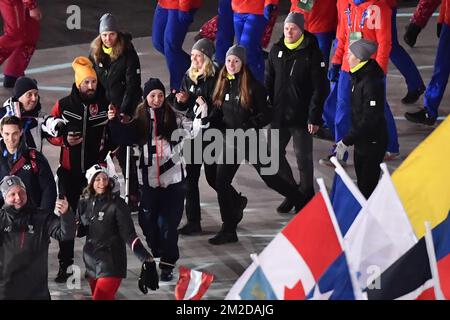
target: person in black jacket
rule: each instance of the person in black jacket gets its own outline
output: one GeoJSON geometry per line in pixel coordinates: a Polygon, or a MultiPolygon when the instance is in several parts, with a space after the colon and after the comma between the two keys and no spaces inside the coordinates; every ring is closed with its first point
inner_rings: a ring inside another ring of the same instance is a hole
{"type": "MultiPolygon", "coordinates": [[[[208,240],[210,244],[217,245],[238,241],[236,229],[243,216],[243,211],[247,203],[247,199],[239,194],[233,187],[231,183],[243,159],[235,158],[236,154],[244,154],[245,159],[249,162],[251,153],[256,153],[264,142],[262,134],[258,132],[254,133],[259,135],[259,146],[249,145],[247,138],[242,146],[228,140],[226,135],[239,129],[244,130],[251,134],[252,130],[260,129],[270,122],[270,111],[267,104],[266,91],[263,85],[253,77],[246,65],[246,53],[244,47],[236,45],[227,50],[225,65],[220,71],[213,96],[213,105],[215,109],[210,113],[210,118],[220,118],[221,122],[219,126],[225,134],[223,140],[222,161],[217,163],[216,178],[215,184],[223,223],[221,230],[212,238],[208,240]],[[229,151],[235,155],[232,164],[226,161],[229,151]]],[[[272,175],[262,174],[261,169],[263,168],[258,153],[256,161],[250,161],[266,184],[271,188],[288,198],[299,208],[305,199],[297,189],[295,184],[291,184],[282,178],[278,173],[272,175]]]]}
{"type": "Polygon", "coordinates": [[[40,98],[36,80],[23,76],[18,78],[14,86],[13,92],[13,96],[6,100],[0,110],[0,117],[15,115],[23,121],[23,126],[27,147],[36,148],[36,144],[30,130],[34,128],[38,125],[37,118],[41,110],[40,98]]]}
{"type": "MultiPolygon", "coordinates": [[[[265,82],[270,100],[274,108],[274,113],[270,128],[279,130],[280,174],[291,183],[295,183],[291,168],[286,158],[286,147],[292,136],[300,179],[299,189],[308,200],[314,196],[313,151],[313,142],[312,135],[316,133],[322,123],[323,104],[328,94],[329,85],[327,79],[326,64],[315,36],[304,30],[304,19],[302,14],[291,12],[284,21],[284,36],[274,45],[269,54],[269,62],[265,82]]],[[[295,205],[286,198],[281,205],[277,208],[278,212],[284,213],[289,212],[295,205]]]]}
{"type": "Polygon", "coordinates": [[[91,288],[93,300],[114,300],[122,279],[126,277],[127,269],[127,260],[125,243],[127,244],[143,264],[144,273],[149,276],[148,283],[143,283],[143,273],[138,283],[143,293],[147,293],[146,286],[155,291],[158,287],[158,276],[155,263],[152,256],[145,248],[136,233],[129,208],[120,196],[112,193],[114,182],[108,176],[107,168],[96,164],[85,173],[88,184],[78,205],[77,214],[78,227],[77,236],[82,237],[86,236],[86,241],[83,250],[83,258],[86,268],[86,274],[91,288]]]}
{"type": "Polygon", "coordinates": [[[53,210],[38,208],[28,200],[26,189],[21,179],[16,176],[5,176],[0,183],[0,187],[5,203],[0,210],[0,300],[12,300],[51,299],[48,287],[48,250],[51,237],[60,241],[73,239],[75,235],[75,219],[66,199],[58,199],[53,210]],[[54,211],[58,211],[61,217],[55,216],[54,211]]]}
{"type": "MultiPolygon", "coordinates": [[[[209,107],[212,105],[211,101],[213,92],[217,78],[218,71],[216,66],[212,61],[215,49],[213,43],[207,39],[201,39],[194,44],[191,51],[191,65],[183,78],[180,92],[176,93],[176,98],[174,104],[176,109],[186,113],[189,118],[194,119],[194,107],[198,97],[202,97],[209,107]]],[[[191,235],[202,231],[200,222],[201,218],[200,201],[200,194],[198,185],[201,171],[202,162],[196,162],[196,157],[202,161],[204,157],[198,157],[195,153],[195,144],[201,144],[202,148],[198,150],[202,152],[208,144],[202,141],[202,134],[199,134],[194,142],[194,140],[189,141],[191,153],[190,155],[184,154],[188,162],[186,166],[187,176],[187,184],[185,208],[187,220],[187,224],[178,230],[181,235],[191,235]]],[[[205,176],[209,185],[214,189],[215,174],[216,168],[215,164],[206,164],[205,162],[204,167],[205,176]]]]}
{"type": "MultiPolygon", "coordinates": [[[[60,158],[60,165],[57,170],[57,185],[59,194],[65,195],[68,199],[69,203],[73,210],[77,207],[80,196],[87,183],[84,175],[87,169],[96,163],[103,162],[108,152],[113,148],[108,143],[108,135],[106,134],[107,114],[109,103],[105,96],[103,88],[97,84],[97,77],[90,60],[86,57],[81,56],[74,59],[72,66],[75,72],[75,82],[69,95],[57,101],[51,112],[51,116],[46,119],[42,126],[43,131],[48,135],[47,140],[52,144],[61,147],[60,158]]],[[[60,251],[58,255],[60,266],[56,282],[65,282],[69,275],[65,270],[73,263],[74,249],[74,241],[60,243],[60,251]]]]}
{"type": "Polygon", "coordinates": [[[349,146],[354,145],[354,161],[358,187],[365,197],[369,198],[378,183],[381,170],[379,165],[383,160],[387,145],[388,136],[386,122],[384,114],[385,88],[383,80],[384,74],[382,70],[375,60],[370,59],[371,55],[377,51],[377,45],[373,42],[365,39],[361,39],[352,43],[349,47],[348,59],[350,68],[350,73],[352,85],[351,100],[351,127],[348,134],[340,141],[336,145],[336,155],[339,160],[342,159],[349,146]]]}
{"type": "MultiPolygon", "coordinates": [[[[99,35],[92,41],[91,46],[90,58],[93,63],[100,84],[105,90],[107,100],[116,108],[123,122],[129,122],[135,112],[137,106],[142,100],[140,61],[136,51],[132,43],[132,38],[130,34],[120,32],[118,24],[114,16],[109,13],[105,13],[100,20],[99,31],[99,35]]],[[[132,211],[137,211],[139,196],[139,188],[137,174],[136,162],[132,154],[130,161],[130,169],[128,202],[132,211]]],[[[127,159],[126,147],[121,147],[118,151],[117,155],[122,172],[126,179],[126,163],[127,159]]]]}
{"type": "MultiPolygon", "coordinates": [[[[15,175],[21,178],[27,187],[28,199],[37,206],[44,209],[53,210],[56,198],[56,186],[53,174],[47,160],[43,154],[34,149],[27,146],[26,144],[21,120],[15,116],[5,116],[0,122],[0,132],[3,138],[0,142],[0,179],[8,175],[15,175]]],[[[4,204],[1,198],[0,203],[4,204]]]]}

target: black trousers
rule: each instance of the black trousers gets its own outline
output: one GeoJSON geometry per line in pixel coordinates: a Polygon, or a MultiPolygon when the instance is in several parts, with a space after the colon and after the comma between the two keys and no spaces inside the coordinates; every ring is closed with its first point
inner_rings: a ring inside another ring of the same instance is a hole
{"type": "Polygon", "coordinates": [[[386,151],[387,143],[367,143],[359,145],[355,145],[354,150],[354,162],[357,179],[357,185],[363,195],[368,199],[377,185],[380,177],[381,170],[380,165],[383,161],[384,156],[386,151]]]}
{"type": "MultiPolygon", "coordinates": [[[[87,186],[87,181],[85,177],[82,173],[76,173],[59,167],[57,170],[58,186],[58,193],[67,197],[67,200],[74,213],[77,209],[78,203],[83,190],[87,186]]],[[[74,240],[69,240],[67,241],[59,241],[59,249],[58,257],[60,265],[67,267],[73,264],[74,252],[74,240]]]]}

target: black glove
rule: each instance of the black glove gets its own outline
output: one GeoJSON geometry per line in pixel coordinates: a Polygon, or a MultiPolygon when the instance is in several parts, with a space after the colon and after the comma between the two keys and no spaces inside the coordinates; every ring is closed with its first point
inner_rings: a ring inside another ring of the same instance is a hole
{"type": "Polygon", "coordinates": [[[411,22],[407,27],[406,30],[404,37],[404,41],[411,47],[414,47],[415,44],[418,36],[422,29],[422,28],[414,23],[411,22]]]}
{"type": "Polygon", "coordinates": [[[154,291],[159,288],[159,277],[156,268],[156,264],[154,261],[150,262],[146,261],[142,264],[141,273],[138,282],[138,286],[141,291],[145,294],[149,293],[148,292],[148,287],[149,289],[154,291]]]}
{"type": "Polygon", "coordinates": [[[437,23],[437,30],[436,28],[437,33],[437,37],[440,38],[440,36],[442,28],[442,23],[437,23]]]}

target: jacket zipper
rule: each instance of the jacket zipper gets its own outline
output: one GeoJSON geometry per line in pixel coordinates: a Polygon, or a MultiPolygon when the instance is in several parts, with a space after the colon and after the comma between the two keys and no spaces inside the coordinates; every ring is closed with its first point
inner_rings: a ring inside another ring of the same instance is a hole
{"type": "Polygon", "coordinates": [[[25,237],[25,231],[23,231],[21,232],[20,243],[20,249],[23,249],[25,237]]]}
{"type": "Polygon", "coordinates": [[[296,60],[294,60],[294,62],[291,68],[290,75],[291,78],[292,76],[296,62],[296,60]]]}
{"type": "Polygon", "coordinates": [[[87,123],[87,107],[84,103],[83,105],[84,109],[83,129],[83,136],[81,151],[81,169],[84,174],[85,171],[85,160],[84,156],[85,150],[86,129],[87,123]]]}

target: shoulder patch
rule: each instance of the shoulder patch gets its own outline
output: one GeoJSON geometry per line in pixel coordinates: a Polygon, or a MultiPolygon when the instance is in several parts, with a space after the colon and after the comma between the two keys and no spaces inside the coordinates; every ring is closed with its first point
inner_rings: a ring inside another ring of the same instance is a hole
{"type": "Polygon", "coordinates": [[[325,67],[325,62],[321,62],[320,66],[323,68],[325,67]]]}
{"type": "Polygon", "coordinates": [[[372,100],[370,102],[370,106],[376,106],[376,101],[372,100]]]}

